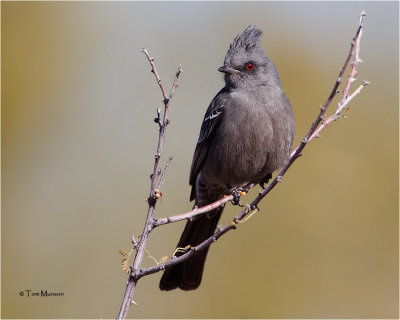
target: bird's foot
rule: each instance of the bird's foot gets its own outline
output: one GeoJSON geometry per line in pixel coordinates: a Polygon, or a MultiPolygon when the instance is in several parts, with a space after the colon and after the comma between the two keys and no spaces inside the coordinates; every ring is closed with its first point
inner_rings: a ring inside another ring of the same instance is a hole
{"type": "Polygon", "coordinates": [[[230,202],[234,205],[237,205],[241,207],[243,207],[245,206],[240,203],[240,197],[243,195],[247,194],[248,190],[244,187],[236,187],[228,189],[230,193],[233,197],[233,200],[230,202]]]}
{"type": "Polygon", "coordinates": [[[263,190],[264,188],[265,190],[265,184],[267,184],[272,177],[272,173],[268,173],[270,174],[267,174],[259,184],[263,190]]]}

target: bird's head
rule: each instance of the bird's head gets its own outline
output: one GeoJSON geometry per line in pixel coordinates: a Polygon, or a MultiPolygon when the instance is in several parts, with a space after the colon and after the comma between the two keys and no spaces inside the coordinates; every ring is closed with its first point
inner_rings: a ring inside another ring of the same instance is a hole
{"type": "Polygon", "coordinates": [[[240,34],[231,43],[224,61],[224,65],[218,69],[221,72],[225,73],[225,80],[227,88],[238,88],[259,86],[266,85],[273,85],[280,86],[279,76],[275,67],[271,61],[266,57],[264,51],[261,46],[261,39],[262,31],[258,29],[255,25],[250,25],[240,34]]]}

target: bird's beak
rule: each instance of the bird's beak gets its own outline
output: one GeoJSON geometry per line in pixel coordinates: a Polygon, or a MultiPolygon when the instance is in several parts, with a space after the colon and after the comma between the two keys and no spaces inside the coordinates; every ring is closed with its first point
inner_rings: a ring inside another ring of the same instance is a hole
{"type": "Polygon", "coordinates": [[[223,66],[219,68],[218,71],[225,73],[232,74],[239,73],[240,71],[229,67],[223,66]]]}

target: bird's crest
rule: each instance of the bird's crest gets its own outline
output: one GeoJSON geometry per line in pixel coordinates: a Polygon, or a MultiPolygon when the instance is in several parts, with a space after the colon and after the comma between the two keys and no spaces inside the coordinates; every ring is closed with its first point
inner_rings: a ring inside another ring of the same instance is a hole
{"type": "Polygon", "coordinates": [[[231,43],[228,51],[228,55],[233,54],[238,51],[241,50],[245,49],[247,51],[251,51],[255,48],[259,47],[261,40],[262,31],[258,29],[255,25],[249,25],[243,32],[237,36],[235,38],[232,43],[231,43]]]}

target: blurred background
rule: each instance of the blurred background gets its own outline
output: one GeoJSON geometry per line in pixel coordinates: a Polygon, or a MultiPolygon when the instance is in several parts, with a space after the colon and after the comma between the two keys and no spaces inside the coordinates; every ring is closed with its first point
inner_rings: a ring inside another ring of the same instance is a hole
{"type": "MultiPolygon", "coordinates": [[[[292,103],[296,120],[296,144],[304,136],[330,92],[348,52],[362,8],[367,13],[357,78],[371,82],[352,103],[348,118],[336,122],[305,150],[303,156],[291,168],[280,185],[260,204],[261,212],[222,238],[211,247],[201,288],[192,292],[162,292],[157,288],[161,273],[141,278],[129,316],[133,318],[394,318],[398,316],[398,248],[398,188],[399,4],[395,2],[359,2],[1,2],[2,112],[2,207],[1,231],[2,285],[2,318],[114,318],[119,310],[127,278],[120,268],[122,257],[118,251],[131,249],[130,234],[141,234],[145,219],[149,186],[158,132],[153,120],[157,108],[162,107],[162,97],[141,48],[146,47],[154,58],[162,80],[169,91],[177,66],[182,63],[183,71],[171,106],[170,119],[162,164],[170,154],[174,157],[166,177],[162,200],[157,207],[156,215],[162,217],[190,210],[188,177],[193,153],[205,111],[210,101],[223,85],[223,75],[218,72],[231,41],[251,23],[264,31],[262,42],[267,55],[277,65],[284,88],[292,103]],[[20,296],[23,290],[58,292],[65,296],[47,298],[20,296]]],[[[154,257],[171,256],[185,222],[158,228],[152,233],[148,249],[154,257]]],[[[228,205],[221,223],[228,222],[239,209],[228,205]]],[[[155,262],[145,257],[144,266],[151,266],[155,262]]],[[[250,202],[257,189],[242,201],[250,202]]]]}

